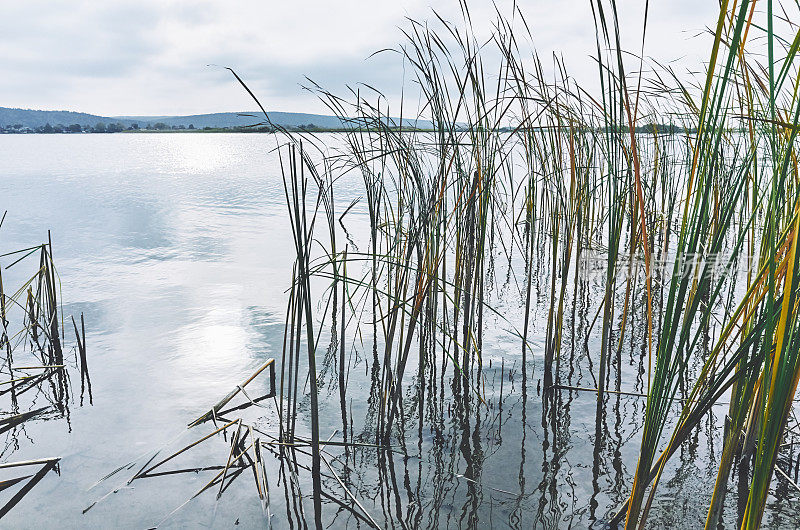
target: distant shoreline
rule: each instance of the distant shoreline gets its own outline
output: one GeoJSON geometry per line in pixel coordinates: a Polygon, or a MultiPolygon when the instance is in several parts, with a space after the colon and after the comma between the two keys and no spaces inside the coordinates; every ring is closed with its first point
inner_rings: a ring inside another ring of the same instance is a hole
{"type": "MultiPolygon", "coordinates": [[[[239,134],[273,134],[282,131],[276,130],[252,130],[221,128],[211,128],[207,129],[171,129],[159,130],[151,129],[129,129],[121,131],[107,132],[82,131],[78,132],[63,131],[59,132],[27,131],[15,132],[17,131],[0,131],[0,135],[84,135],[107,134],[183,134],[207,133],[216,134],[218,133],[239,134]]],[[[335,129],[292,129],[286,128],[285,131],[294,134],[338,133],[355,132],[364,132],[377,131],[374,129],[343,128],[335,129]]],[[[403,128],[403,132],[437,132],[433,129],[421,129],[403,128]]]]}
{"type": "MultiPolygon", "coordinates": [[[[67,134],[71,135],[104,134],[172,134],[199,133],[258,134],[271,134],[282,132],[298,134],[339,133],[368,132],[378,132],[377,128],[352,128],[291,127],[273,128],[263,126],[261,127],[195,128],[139,129],[131,128],[120,130],[103,131],[93,130],[69,131],[65,130],[61,131],[23,130],[18,131],[5,129],[0,129],[0,135],[6,134],[11,135],[50,135],[67,134]]],[[[662,129],[654,131],[644,127],[636,127],[636,134],[642,134],[651,135],[655,132],[660,136],[675,134],[684,134],[693,135],[698,132],[694,129],[675,128],[671,131],[662,129]]],[[[548,130],[552,127],[538,127],[531,129],[524,128],[502,127],[491,132],[504,133],[542,131],[548,130]]],[[[439,132],[439,129],[405,127],[401,129],[397,127],[390,128],[395,131],[425,133],[432,133],[439,132]]],[[[621,134],[628,134],[627,127],[617,132],[621,134]]],[[[455,132],[464,133],[469,131],[458,128],[455,132]]],[[[737,132],[734,128],[727,132],[737,132]]]]}
{"type": "MultiPolygon", "coordinates": [[[[180,116],[104,116],[68,111],[53,111],[0,107],[0,133],[28,133],[37,132],[52,133],[69,132],[73,133],[88,132],[121,132],[131,129],[169,131],[197,130],[217,132],[259,132],[263,130],[282,129],[299,132],[306,130],[321,132],[331,132],[347,130],[354,126],[370,127],[374,124],[353,122],[360,119],[327,115],[276,111],[267,111],[266,116],[261,111],[243,112],[226,112],[180,116]]],[[[435,124],[425,120],[414,120],[386,117],[386,124],[409,129],[433,129],[435,124]]]]}

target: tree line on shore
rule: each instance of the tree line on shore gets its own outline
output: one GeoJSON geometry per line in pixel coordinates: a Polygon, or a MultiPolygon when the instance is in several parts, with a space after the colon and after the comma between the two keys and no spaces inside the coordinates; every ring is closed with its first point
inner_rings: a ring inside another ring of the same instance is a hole
{"type": "MultiPolygon", "coordinates": [[[[134,123],[126,127],[121,122],[109,123],[99,122],[94,125],[83,125],[75,123],[70,125],[59,124],[51,125],[49,122],[44,125],[33,127],[25,126],[18,123],[12,125],[0,126],[0,133],[9,134],[41,133],[45,134],[74,133],[112,133],[126,131],[135,131],[140,130],[140,125],[134,123]]],[[[162,122],[157,122],[153,124],[148,124],[141,129],[147,130],[195,130],[194,124],[184,125],[176,125],[170,126],[162,122]]]]}
{"type": "MultiPolygon", "coordinates": [[[[162,122],[158,122],[141,127],[136,123],[126,126],[119,122],[113,123],[98,122],[95,126],[76,124],[66,125],[60,124],[52,125],[48,123],[44,125],[33,127],[16,124],[4,126],[0,124],[0,134],[30,134],[34,133],[43,134],[96,133],[113,133],[127,131],[194,131],[217,132],[275,132],[275,128],[266,125],[223,127],[211,127],[195,128],[194,124],[184,125],[168,125],[162,122]]],[[[294,127],[287,127],[286,130],[298,132],[306,131],[311,132],[321,132],[330,130],[311,124],[294,127]]]]}
{"type": "MultiPolygon", "coordinates": [[[[163,122],[149,123],[142,127],[136,123],[126,126],[119,122],[108,123],[98,122],[94,126],[90,125],[73,124],[69,125],[47,123],[36,127],[25,126],[19,123],[4,126],[0,124],[0,134],[26,134],[30,133],[49,134],[78,133],[113,133],[127,131],[179,131],[230,132],[275,132],[276,128],[263,124],[248,126],[218,127],[207,127],[197,128],[192,124],[169,125],[163,122]]],[[[686,128],[677,125],[653,123],[634,127],[634,132],[639,133],[676,134],[696,134],[697,129],[693,127],[686,128]]],[[[343,132],[359,129],[367,130],[371,127],[355,127],[327,128],[310,123],[306,125],[280,127],[285,130],[292,132],[343,132]]],[[[602,131],[607,132],[629,133],[628,127],[618,125],[602,131]]],[[[520,130],[519,127],[506,126],[499,129],[500,132],[511,132],[520,130]]],[[[403,126],[402,131],[422,131],[427,129],[403,126]]]]}

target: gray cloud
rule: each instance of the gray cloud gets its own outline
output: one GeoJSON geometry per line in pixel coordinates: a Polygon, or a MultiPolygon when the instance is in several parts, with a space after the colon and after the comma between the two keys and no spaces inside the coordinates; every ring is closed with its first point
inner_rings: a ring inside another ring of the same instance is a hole
{"type": "MultiPolygon", "coordinates": [[[[104,114],[145,114],[196,113],[253,108],[248,97],[226,70],[205,65],[214,64],[234,67],[273,110],[324,112],[316,98],[299,88],[306,76],[340,93],[346,84],[366,82],[385,90],[394,99],[399,94],[403,62],[388,53],[367,59],[374,50],[397,45],[403,38],[398,27],[407,25],[403,17],[430,18],[431,10],[426,0],[402,0],[372,4],[368,10],[357,0],[273,2],[260,0],[198,1],[167,0],[109,1],[32,0],[0,3],[0,65],[0,106],[71,109],[104,114]]],[[[587,0],[530,0],[520,4],[533,31],[533,41],[547,66],[553,53],[563,54],[571,72],[582,83],[592,83],[597,73],[589,56],[595,53],[594,28],[587,0]]],[[[652,2],[646,52],[664,61],[682,58],[680,64],[697,67],[707,54],[704,40],[690,37],[716,21],[715,2],[678,1],[652,2]]],[[[641,38],[641,2],[620,0],[624,42],[636,52],[641,38]]],[[[488,2],[475,2],[471,9],[478,34],[487,36],[491,28],[477,22],[492,19],[494,7],[488,2]]],[[[436,6],[445,18],[460,19],[457,2],[436,6]]],[[[500,2],[501,9],[507,9],[511,2],[500,2]]]]}

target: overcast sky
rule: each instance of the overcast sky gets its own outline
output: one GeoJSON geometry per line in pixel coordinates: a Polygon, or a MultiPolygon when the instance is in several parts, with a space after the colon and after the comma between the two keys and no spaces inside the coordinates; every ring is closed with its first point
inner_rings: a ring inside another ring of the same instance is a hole
{"type": "MultiPolygon", "coordinates": [[[[254,109],[252,101],[226,70],[208,64],[233,67],[249,84],[269,110],[325,113],[325,107],[311,94],[299,88],[305,75],[339,93],[345,85],[366,82],[379,88],[391,98],[397,96],[402,79],[402,61],[391,53],[368,58],[374,51],[403,43],[401,28],[407,27],[406,16],[419,20],[432,19],[431,0],[354,1],[350,0],[228,0],[224,1],[112,0],[1,0],[0,5],[0,106],[55,110],[72,110],[104,115],[175,115],[254,109]]],[[[533,32],[534,44],[543,59],[555,52],[563,55],[571,75],[590,85],[597,74],[589,56],[594,53],[594,28],[589,0],[518,0],[533,32]]],[[[708,38],[699,34],[716,23],[718,4],[715,0],[651,0],[645,54],[663,62],[673,61],[681,70],[698,69],[708,54],[708,38]]],[[[623,24],[623,47],[639,53],[644,0],[618,0],[623,24]]],[[[491,2],[474,0],[470,3],[474,25],[479,33],[488,34],[493,10],[491,2]]],[[[460,20],[457,1],[440,0],[435,7],[448,20],[460,20]]],[[[511,2],[498,0],[498,5],[508,13],[511,2]]]]}

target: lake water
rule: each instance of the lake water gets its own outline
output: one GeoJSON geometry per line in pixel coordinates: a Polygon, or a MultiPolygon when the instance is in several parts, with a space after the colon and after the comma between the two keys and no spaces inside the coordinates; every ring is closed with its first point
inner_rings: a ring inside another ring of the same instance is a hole
{"type": "MultiPolygon", "coordinates": [[[[65,315],[86,315],[88,360],[93,386],[93,406],[74,398],[67,416],[27,421],[24,430],[9,432],[4,461],[61,456],[60,475],[50,473],[3,519],[3,526],[18,528],[129,528],[203,526],[226,528],[238,523],[248,528],[265,525],[252,476],[243,475],[217,501],[215,487],[168,516],[211,478],[195,472],[124,483],[133,472],[121,473],[95,484],[117,468],[166,445],[177,448],[199,437],[185,426],[270,358],[280,359],[287,297],[294,255],[275,140],[262,134],[96,134],[92,135],[8,135],[0,137],[0,211],[9,210],[0,232],[0,253],[42,243],[51,230],[54,259],[60,276],[65,315]],[[115,489],[86,512],[82,510],[115,489]]],[[[599,526],[626,498],[635,464],[644,399],[615,395],[598,425],[594,392],[565,392],[547,408],[541,394],[541,350],[535,352],[523,392],[518,339],[503,333],[500,324],[488,322],[484,363],[487,404],[465,419],[446,405],[440,432],[408,432],[408,447],[385,458],[365,449],[348,475],[353,492],[382,526],[393,528],[550,528],[599,526]],[[597,451],[596,432],[604,439],[597,451]]],[[[661,484],[650,524],[695,527],[703,518],[717,469],[711,454],[720,453],[722,409],[675,458],[671,476],[661,484]]],[[[313,522],[311,499],[293,499],[278,480],[280,461],[267,457],[271,520],[274,528],[301,528],[313,522]]],[[[769,499],[767,524],[792,528],[798,517],[798,492],[779,482],[780,494],[769,499]]],[[[357,423],[368,393],[366,363],[356,363],[348,390],[357,423]]],[[[224,462],[230,445],[219,436],[187,457],[187,465],[224,462]]],[[[585,355],[579,353],[564,361],[565,386],[592,387],[585,355]]],[[[323,390],[322,436],[327,439],[339,429],[338,392],[323,390]]],[[[541,345],[548,302],[544,285],[538,299],[532,343],[541,345]]],[[[358,520],[326,501],[326,525],[356,528],[358,520]]],[[[513,294],[495,298],[510,319],[520,313],[520,301],[513,294]]],[[[584,329],[595,313],[582,303],[577,309],[574,325],[584,329]]],[[[356,181],[343,180],[342,204],[359,195],[356,181]]],[[[21,278],[24,262],[3,275],[8,286],[21,278]]],[[[268,415],[259,419],[262,429],[276,431],[277,421],[268,415]]],[[[308,419],[301,406],[297,430],[306,431],[308,419]]],[[[588,285],[584,299],[596,301],[597,285],[588,285]]],[[[736,502],[729,498],[728,522],[735,516],[736,502]]],[[[300,477],[306,497],[311,495],[308,477],[300,477]]],[[[631,355],[629,370],[634,374],[638,365],[631,355]]]]}

